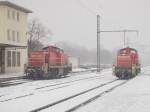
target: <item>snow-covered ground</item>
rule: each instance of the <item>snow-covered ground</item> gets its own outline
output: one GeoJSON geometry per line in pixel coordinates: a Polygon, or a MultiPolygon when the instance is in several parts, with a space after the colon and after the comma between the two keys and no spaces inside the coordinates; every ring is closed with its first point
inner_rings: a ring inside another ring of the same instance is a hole
{"type": "Polygon", "coordinates": [[[37,108],[62,99],[67,97],[78,93],[96,86],[107,82],[113,80],[117,78],[113,77],[112,79],[111,70],[104,70],[101,74],[93,73],[84,74],[80,75],[77,75],[65,78],[52,80],[43,80],[30,82],[23,84],[15,86],[3,88],[0,89],[0,110],[2,110],[5,112],[11,112],[9,111],[18,112],[26,112],[37,108]],[[60,84],[61,82],[61,86],[56,84],[60,84]],[[65,83],[67,82],[71,82],[69,83],[65,83]],[[70,81],[75,81],[73,82],[70,81]]]}
{"type": "Polygon", "coordinates": [[[9,73],[5,74],[7,73],[4,74],[0,74],[0,79],[11,78],[13,78],[22,77],[26,75],[22,72],[17,72],[19,73],[9,73]]]}
{"type": "Polygon", "coordinates": [[[115,81],[111,83],[104,86],[101,86],[101,87],[91,91],[78,96],[70,99],[70,100],[65,101],[54,106],[47,108],[41,111],[44,112],[61,112],[59,111],[64,112],[69,111],[69,109],[73,108],[79,104],[80,104],[85,101],[87,101],[87,99],[89,99],[93,97],[94,97],[100,93],[102,93],[113,87],[118,85],[124,82],[123,80],[117,80],[119,81],[115,81]]]}
{"type": "MultiPolygon", "coordinates": [[[[75,75],[72,74],[68,77],[59,79],[47,80],[43,80],[33,81],[14,86],[8,87],[0,88],[0,111],[5,112],[25,112],[33,110],[61,100],[69,97],[98,86],[117,79],[116,77],[112,75],[112,73],[111,69],[107,69],[100,72],[102,73],[91,72],[75,74],[75,75]]],[[[41,111],[48,112],[62,112],[75,106],[100,93],[104,93],[102,96],[95,100],[83,106],[77,110],[75,111],[84,112],[101,112],[99,111],[106,112],[149,112],[150,102],[150,67],[144,67],[141,74],[135,78],[129,81],[123,85],[114,89],[112,91],[105,94],[105,91],[125,81],[121,80],[120,80],[109,85],[96,89],[63,102],[43,110],[41,111]]]]}
{"type": "Polygon", "coordinates": [[[113,91],[108,94],[106,94],[103,96],[85,106],[84,106],[79,109],[75,111],[78,112],[150,112],[150,67],[146,67],[142,69],[142,73],[141,74],[124,85],[120,87],[119,87],[113,91]]]}
{"type": "Polygon", "coordinates": [[[71,71],[73,72],[77,72],[86,71],[88,69],[80,68],[75,68],[71,71]]]}

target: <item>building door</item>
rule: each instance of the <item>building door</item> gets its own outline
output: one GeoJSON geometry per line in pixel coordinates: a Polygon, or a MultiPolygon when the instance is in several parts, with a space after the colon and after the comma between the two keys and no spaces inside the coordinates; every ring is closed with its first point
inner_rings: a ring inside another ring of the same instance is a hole
{"type": "Polygon", "coordinates": [[[2,73],[2,51],[0,47],[0,73],[2,73]]]}
{"type": "Polygon", "coordinates": [[[5,48],[0,48],[0,73],[5,73],[5,48]]]}

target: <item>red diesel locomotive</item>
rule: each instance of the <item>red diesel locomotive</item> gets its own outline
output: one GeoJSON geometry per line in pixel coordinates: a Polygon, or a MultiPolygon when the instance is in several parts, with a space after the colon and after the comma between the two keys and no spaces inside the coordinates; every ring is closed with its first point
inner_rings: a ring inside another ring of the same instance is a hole
{"type": "Polygon", "coordinates": [[[117,55],[117,60],[116,65],[113,66],[113,71],[114,75],[121,79],[126,79],[131,78],[135,76],[139,73],[140,73],[140,69],[139,56],[137,50],[129,47],[125,47],[127,48],[120,49],[117,55]]]}
{"type": "Polygon", "coordinates": [[[29,78],[57,78],[62,76],[66,76],[71,70],[72,69],[71,65],[68,61],[68,57],[64,52],[63,50],[57,47],[53,46],[49,46],[44,48],[43,47],[42,51],[36,51],[31,53],[29,58],[28,60],[28,64],[25,70],[26,76],[29,78]]]}

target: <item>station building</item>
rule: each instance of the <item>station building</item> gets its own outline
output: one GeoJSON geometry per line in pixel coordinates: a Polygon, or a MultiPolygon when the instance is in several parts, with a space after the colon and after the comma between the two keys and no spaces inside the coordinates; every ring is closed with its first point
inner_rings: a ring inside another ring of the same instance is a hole
{"type": "Polygon", "coordinates": [[[28,13],[32,13],[33,12],[29,10],[13,3],[6,1],[0,1],[0,74],[4,73],[8,73],[21,72],[24,70],[24,64],[27,63],[27,19],[28,13]]]}

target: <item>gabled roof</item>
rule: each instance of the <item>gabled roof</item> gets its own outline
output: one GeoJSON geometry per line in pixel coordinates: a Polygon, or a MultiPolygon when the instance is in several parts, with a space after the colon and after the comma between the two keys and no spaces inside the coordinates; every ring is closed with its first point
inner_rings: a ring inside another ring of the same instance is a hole
{"type": "Polygon", "coordinates": [[[0,1],[0,7],[1,5],[11,7],[17,10],[19,10],[26,13],[32,13],[32,11],[21,6],[15,4],[8,1],[0,1]]]}

